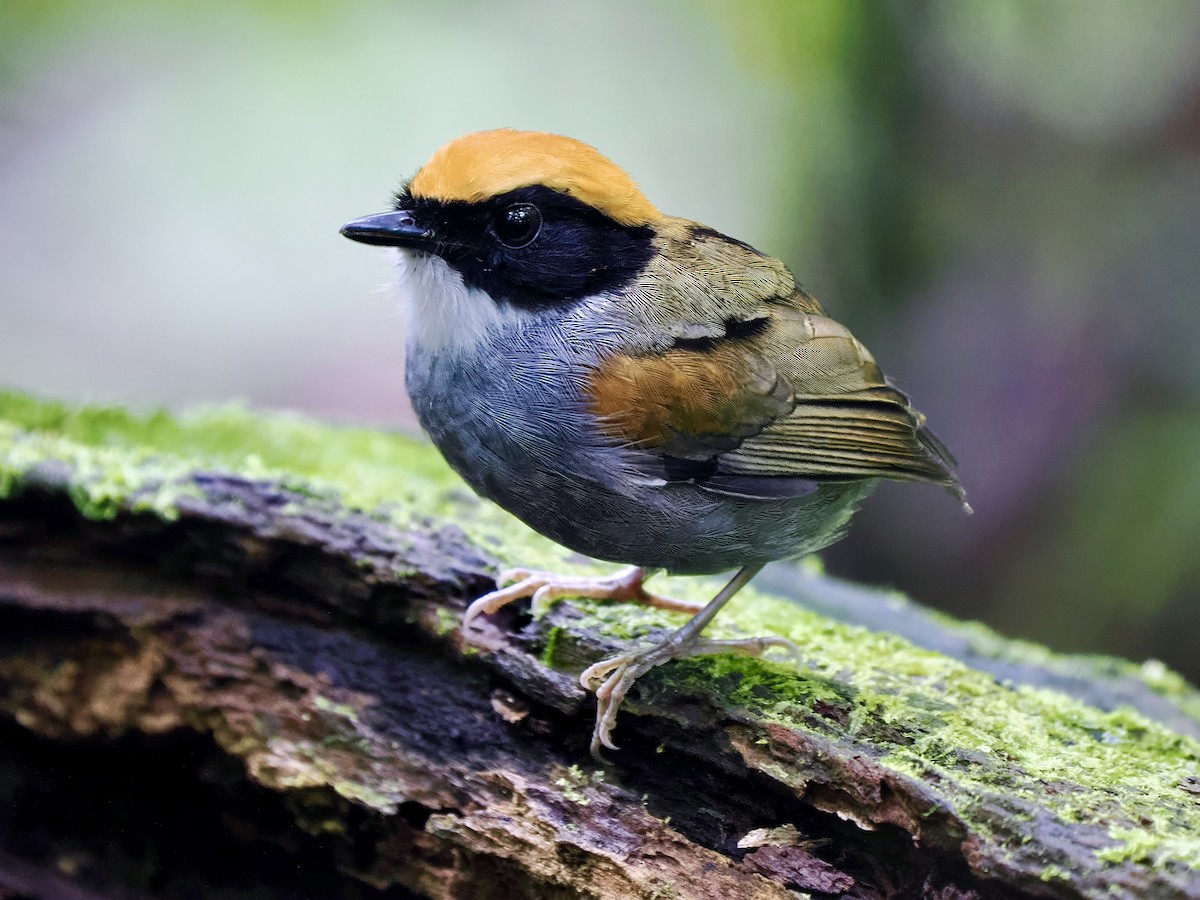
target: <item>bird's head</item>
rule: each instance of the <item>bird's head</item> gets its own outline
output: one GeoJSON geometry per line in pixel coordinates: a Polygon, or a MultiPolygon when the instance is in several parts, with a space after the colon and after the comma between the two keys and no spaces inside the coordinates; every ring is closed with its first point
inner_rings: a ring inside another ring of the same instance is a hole
{"type": "Polygon", "coordinates": [[[359,242],[395,247],[426,261],[440,260],[468,286],[486,293],[496,303],[531,309],[566,303],[623,286],[637,276],[653,253],[654,223],[663,218],[625,171],[587,144],[560,135],[501,129],[470,134],[445,144],[396,195],[392,211],[353,220],[342,228],[342,234],[359,242]]]}

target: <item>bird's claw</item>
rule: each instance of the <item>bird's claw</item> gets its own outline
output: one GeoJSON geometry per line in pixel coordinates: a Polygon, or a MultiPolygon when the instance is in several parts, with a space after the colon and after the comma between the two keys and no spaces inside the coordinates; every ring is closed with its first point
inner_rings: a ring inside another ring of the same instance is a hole
{"type": "Polygon", "coordinates": [[[497,589],[475,600],[466,610],[462,624],[464,634],[469,636],[478,616],[489,615],[518,600],[532,598],[532,611],[538,615],[560,598],[572,597],[635,602],[666,609],[694,613],[691,621],[661,642],[599,661],[580,674],[580,685],[597,696],[597,715],[591,743],[592,756],[603,763],[602,748],[617,750],[612,735],[620,706],[636,680],[651,669],[673,659],[731,652],[757,656],[772,647],[782,647],[800,659],[799,649],[789,640],[776,636],[742,639],[705,639],[700,636],[703,629],[726,601],[752,577],[759,567],[744,567],[707,606],[662,597],[645,590],[646,570],[631,566],[610,576],[589,578],[565,576],[524,568],[512,568],[501,572],[497,579],[497,589]]]}
{"type": "Polygon", "coordinates": [[[463,617],[462,625],[464,632],[470,632],[479,616],[493,614],[509,604],[525,598],[532,598],[531,612],[538,617],[559,600],[570,596],[604,600],[636,602],[653,607],[695,614],[703,605],[661,596],[646,590],[643,583],[646,576],[645,570],[635,567],[629,567],[609,576],[594,577],[566,576],[525,568],[511,568],[503,571],[496,577],[497,589],[480,597],[469,605],[463,617]]]}
{"type": "Polygon", "coordinates": [[[462,629],[464,633],[469,633],[474,626],[474,622],[479,616],[493,614],[508,605],[529,596],[535,592],[540,584],[529,570],[517,569],[510,569],[501,573],[497,579],[498,589],[481,596],[471,603],[463,614],[462,629]]]}
{"type": "Polygon", "coordinates": [[[496,578],[496,583],[498,587],[503,587],[523,581],[537,574],[536,570],[520,567],[512,567],[501,571],[496,578]]]}
{"type": "Polygon", "coordinates": [[[794,642],[780,636],[770,636],[742,639],[696,639],[677,641],[675,635],[658,644],[604,659],[587,668],[579,677],[580,684],[587,690],[594,692],[597,698],[597,716],[590,747],[592,756],[600,762],[605,762],[601,749],[618,750],[612,738],[618,711],[626,695],[637,679],[653,668],[675,659],[732,652],[757,657],[770,648],[777,647],[787,650],[799,662],[803,660],[800,651],[794,642]]]}
{"type": "Polygon", "coordinates": [[[580,675],[580,683],[585,689],[595,693],[597,700],[596,722],[590,746],[591,754],[599,761],[604,762],[601,748],[619,749],[612,739],[612,732],[615,727],[617,713],[624,698],[637,678],[654,667],[671,659],[670,653],[664,654],[665,645],[660,644],[640,651],[633,651],[603,660],[591,666],[580,675]]]}

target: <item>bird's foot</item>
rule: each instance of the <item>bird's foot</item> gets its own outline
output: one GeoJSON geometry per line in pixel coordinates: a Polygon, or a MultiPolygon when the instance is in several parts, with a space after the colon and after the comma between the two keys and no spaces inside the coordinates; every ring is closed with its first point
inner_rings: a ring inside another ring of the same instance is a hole
{"type": "Polygon", "coordinates": [[[639,567],[630,567],[610,576],[594,577],[563,576],[547,572],[520,568],[507,569],[497,577],[498,589],[482,596],[470,604],[464,615],[462,625],[464,632],[468,632],[479,616],[492,614],[515,601],[532,597],[532,613],[538,616],[560,599],[570,597],[632,602],[667,610],[694,613],[699,611],[704,605],[661,596],[645,589],[646,570],[639,567]]]}
{"type": "Polygon", "coordinates": [[[802,658],[798,647],[788,639],[775,636],[727,640],[703,639],[689,632],[686,627],[660,643],[611,657],[592,665],[580,675],[580,682],[585,689],[595,692],[597,699],[597,716],[591,743],[591,753],[599,762],[605,762],[601,748],[618,749],[612,740],[612,733],[621,703],[636,680],[651,669],[674,659],[726,653],[736,653],[758,657],[769,648],[780,647],[792,654],[800,662],[802,658]]]}

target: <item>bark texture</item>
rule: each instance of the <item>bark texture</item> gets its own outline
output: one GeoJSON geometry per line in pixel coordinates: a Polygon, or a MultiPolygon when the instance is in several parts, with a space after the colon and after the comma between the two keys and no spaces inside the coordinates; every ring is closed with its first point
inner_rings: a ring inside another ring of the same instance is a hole
{"type": "Polygon", "coordinates": [[[1064,658],[938,618],[903,600],[794,569],[775,572],[776,585],[821,609],[819,615],[777,600],[752,601],[744,617],[769,619],[791,609],[806,634],[810,668],[726,657],[674,663],[643,678],[622,713],[611,767],[600,768],[586,755],[595,705],[575,681],[586,664],[676,620],[662,614],[565,603],[537,622],[519,609],[497,618],[488,649],[464,647],[456,622],[467,602],[491,586],[498,563],[549,550],[466,497],[423,448],[381,435],[370,459],[422,484],[417,500],[370,503],[355,475],[338,488],[339,462],[261,458],[285,430],[336,446],[346,432],[232,412],[175,423],[54,407],[8,397],[0,443],[0,897],[504,897],[687,898],[1104,896],[1200,897],[1200,725],[1196,693],[1160,667],[1064,658]],[[218,452],[205,442],[236,419],[237,431],[218,452]]]}

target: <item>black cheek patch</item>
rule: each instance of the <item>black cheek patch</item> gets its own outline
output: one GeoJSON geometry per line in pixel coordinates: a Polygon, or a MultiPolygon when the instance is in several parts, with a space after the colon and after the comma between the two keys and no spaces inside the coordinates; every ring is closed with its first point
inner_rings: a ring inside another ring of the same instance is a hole
{"type": "Polygon", "coordinates": [[[650,234],[630,234],[627,229],[574,219],[556,219],[545,223],[537,240],[527,247],[500,254],[501,261],[487,287],[492,295],[518,305],[540,305],[570,302],[592,294],[620,289],[637,277],[653,254],[650,234]]]}
{"type": "Polygon", "coordinates": [[[638,277],[654,254],[652,228],[622,225],[579,200],[542,186],[521,188],[483,203],[439,203],[417,200],[414,205],[426,207],[422,212],[434,222],[439,241],[435,251],[462,275],[465,285],[483,290],[496,301],[527,309],[568,304],[597,293],[620,290],[638,277]],[[536,204],[544,220],[539,234],[529,245],[519,248],[506,247],[491,228],[495,217],[514,203],[536,204]]]}

